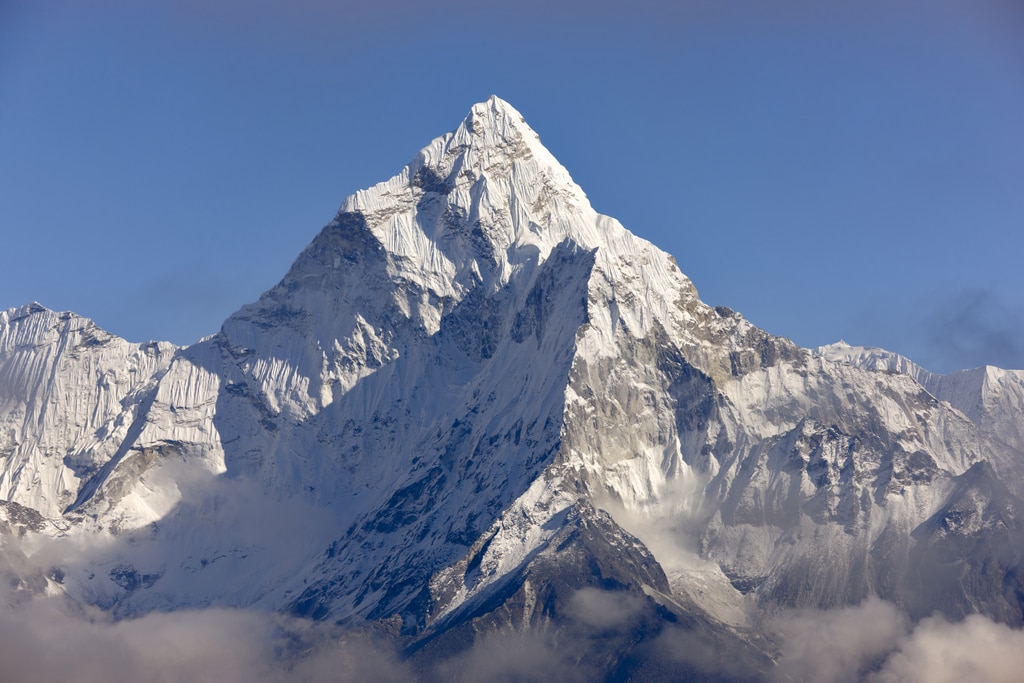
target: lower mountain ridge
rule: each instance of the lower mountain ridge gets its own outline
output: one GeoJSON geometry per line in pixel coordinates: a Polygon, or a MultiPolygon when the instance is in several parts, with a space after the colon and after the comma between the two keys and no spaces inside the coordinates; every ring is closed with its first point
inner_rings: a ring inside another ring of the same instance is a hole
{"type": "Polygon", "coordinates": [[[778,620],[810,610],[847,610],[881,601],[913,625],[938,614],[956,622],[976,614],[1014,629],[1024,625],[1024,478],[1020,378],[1014,371],[982,370],[979,381],[932,375],[890,354],[865,354],[843,344],[811,351],[760,330],[728,308],[706,306],[673,258],[598,213],[513,107],[494,97],[475,106],[458,129],[435,140],[395,177],[350,197],[277,285],[226,320],[219,332],[188,347],[125,342],[75,315],[32,304],[0,313],[0,558],[12,609],[50,598],[122,620],[207,608],[245,609],[332,624],[393,649],[422,679],[473,680],[495,665],[515,679],[604,680],[791,680],[778,620]]]}

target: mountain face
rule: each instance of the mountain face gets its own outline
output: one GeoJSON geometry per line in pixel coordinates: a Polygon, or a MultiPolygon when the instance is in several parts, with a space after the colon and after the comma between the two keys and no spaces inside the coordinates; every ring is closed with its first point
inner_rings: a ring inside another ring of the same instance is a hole
{"type": "Polygon", "coordinates": [[[759,679],[772,669],[773,647],[759,629],[764,616],[789,608],[837,608],[877,596],[902,607],[913,620],[938,611],[954,618],[977,612],[1014,626],[1022,624],[1022,475],[1022,373],[992,369],[939,378],[889,354],[882,361],[836,346],[812,352],[760,330],[729,309],[706,306],[673,258],[592,209],[585,195],[512,107],[495,97],[474,107],[458,129],[431,142],[396,177],[350,196],[277,285],[227,319],[219,332],[188,347],[128,343],[75,316],[32,305],[0,313],[0,564],[22,596],[57,593],[123,616],[210,606],[252,607],[389,633],[415,662],[437,661],[492,633],[540,633],[587,652],[588,678],[670,680],[713,678],[707,661],[658,648],[668,635],[681,633],[700,651],[736,652],[726,680],[759,679]],[[629,629],[593,616],[603,600],[627,609],[629,629]]]}
{"type": "Polygon", "coordinates": [[[887,372],[895,372],[911,376],[941,401],[945,401],[968,417],[996,445],[984,456],[998,466],[1005,481],[1019,496],[1024,492],[1024,482],[1019,464],[1024,461],[1024,388],[1024,370],[1007,370],[990,366],[962,370],[945,375],[929,372],[902,356],[881,349],[851,346],[843,341],[814,350],[817,355],[845,364],[887,372]]]}

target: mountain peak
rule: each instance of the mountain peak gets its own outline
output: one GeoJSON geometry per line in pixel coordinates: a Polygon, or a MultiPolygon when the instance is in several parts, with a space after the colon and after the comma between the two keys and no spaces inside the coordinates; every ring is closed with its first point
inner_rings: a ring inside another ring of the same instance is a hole
{"type": "Polygon", "coordinates": [[[497,96],[492,94],[487,100],[474,104],[471,108],[466,121],[494,120],[502,118],[508,118],[514,121],[519,121],[526,126],[525,118],[511,104],[497,96]]]}
{"type": "Polygon", "coordinates": [[[36,301],[33,301],[27,304],[8,309],[5,311],[0,312],[8,320],[18,319],[40,313],[52,313],[54,312],[36,301]]]}
{"type": "Polygon", "coordinates": [[[493,95],[487,100],[474,105],[456,130],[434,139],[395,177],[352,195],[342,203],[339,214],[361,214],[372,234],[389,253],[442,275],[434,289],[440,294],[458,296],[456,291],[447,291],[453,282],[483,281],[498,285],[507,282],[512,270],[525,261],[542,258],[567,238],[586,248],[601,246],[608,240],[594,232],[595,214],[584,193],[513,106],[493,95]]]}
{"type": "MultiPolygon", "coordinates": [[[[566,169],[548,151],[517,110],[495,95],[473,106],[456,129],[431,141],[395,177],[346,198],[336,215],[295,262],[281,283],[223,323],[223,339],[245,359],[272,410],[306,417],[330,405],[356,378],[352,368],[364,368],[368,352],[374,369],[408,352],[394,345],[409,322],[433,336],[458,305],[470,309],[486,299],[494,310],[525,306],[528,299],[537,303],[546,261],[575,253],[587,271],[587,286],[598,299],[623,299],[605,319],[610,330],[628,329],[642,336],[655,327],[680,330],[698,302],[695,290],[668,255],[628,231],[614,219],[595,212],[566,169]],[[289,349],[287,364],[296,370],[289,380],[278,376],[282,348],[289,349]]],[[[533,309],[521,315],[517,335],[524,338],[536,313],[533,309]]],[[[487,330],[503,329],[496,319],[487,321],[487,330]]]]}
{"type": "MultiPolygon", "coordinates": [[[[395,177],[349,198],[276,286],[229,318],[217,335],[186,348],[125,342],[81,318],[32,306],[0,313],[0,573],[9,588],[88,601],[118,617],[207,606],[266,609],[344,624],[387,638],[411,656],[448,657],[500,633],[558,640],[572,671],[588,678],[713,678],[712,672],[681,670],[676,644],[695,643],[697,654],[749,645],[767,669],[731,667],[721,678],[769,678],[774,636],[755,629],[782,609],[856,605],[872,594],[908,608],[908,620],[940,609],[952,619],[977,611],[1020,627],[1024,576],[1021,523],[1024,375],[977,369],[931,384],[930,374],[893,353],[843,343],[810,353],[758,329],[728,308],[708,308],[670,256],[596,211],[513,106],[495,96],[472,107],[456,129],[432,141],[395,177]],[[578,662],[599,661],[608,674],[585,675],[578,662]],[[670,660],[633,668],[659,651],[670,660]]],[[[478,671],[421,658],[417,671],[478,671]]]]}
{"type": "Polygon", "coordinates": [[[523,115],[508,102],[493,95],[485,101],[473,105],[463,122],[449,137],[454,148],[464,152],[476,152],[474,161],[490,160],[497,154],[513,160],[531,160],[536,162],[538,170],[548,176],[551,181],[572,191],[583,203],[587,204],[584,192],[572,179],[567,171],[542,143],[540,137],[530,126],[523,115]],[[484,150],[488,150],[489,154],[481,155],[484,150]]]}
{"type": "Polygon", "coordinates": [[[540,143],[539,137],[526,122],[525,117],[509,103],[493,94],[485,101],[472,106],[460,129],[465,128],[467,132],[477,137],[476,142],[486,144],[506,144],[510,141],[521,141],[527,143],[540,143]]]}

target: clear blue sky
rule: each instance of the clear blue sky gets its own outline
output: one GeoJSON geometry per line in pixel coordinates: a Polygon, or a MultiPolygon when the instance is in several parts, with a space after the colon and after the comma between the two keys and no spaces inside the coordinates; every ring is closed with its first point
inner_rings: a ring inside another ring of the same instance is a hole
{"type": "Polygon", "coordinates": [[[1017,0],[797,1],[560,2],[556,0],[392,2],[157,0],[0,0],[0,310],[32,301],[91,317],[105,329],[135,341],[156,338],[187,344],[218,329],[223,318],[273,285],[349,193],[394,175],[430,139],[456,127],[472,104],[496,93],[517,107],[601,210],[674,255],[708,303],[732,307],[769,331],[810,347],[839,339],[898,350],[937,372],[987,363],[1024,368],[1024,10],[1017,0]]]}

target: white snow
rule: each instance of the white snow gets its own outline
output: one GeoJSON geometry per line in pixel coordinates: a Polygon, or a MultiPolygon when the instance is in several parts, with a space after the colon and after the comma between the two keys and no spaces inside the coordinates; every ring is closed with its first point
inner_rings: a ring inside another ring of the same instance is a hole
{"type": "Polygon", "coordinates": [[[823,541],[840,565],[895,525],[907,533],[940,506],[950,480],[987,454],[970,417],[1011,447],[1024,444],[1019,417],[1024,398],[1024,373],[989,369],[940,378],[888,352],[840,344],[810,352],[756,329],[739,315],[706,307],[673,258],[599,213],[513,107],[496,97],[475,106],[457,130],[432,141],[395,177],[345,199],[338,215],[300,256],[280,284],[226,320],[222,332],[183,350],[168,344],[130,345],[85,320],[32,305],[0,313],[0,498],[25,505],[56,521],[80,497],[64,526],[47,525],[42,535],[105,539],[92,554],[66,563],[70,593],[125,612],[216,604],[285,608],[310,595],[328,602],[331,619],[357,618],[406,604],[428,579],[440,618],[499,584],[544,547],[580,497],[605,507],[621,525],[643,539],[667,568],[675,591],[726,625],[744,625],[747,605],[722,570],[754,577],[814,555],[823,541]],[[152,585],[125,592],[107,575],[128,564],[152,585]],[[934,478],[911,477],[909,455],[921,451],[934,460],[934,478]],[[880,458],[892,456],[893,481],[876,492],[880,458]],[[891,439],[888,450],[852,438],[865,433],[891,439]],[[839,483],[844,470],[860,479],[839,483]]]}

